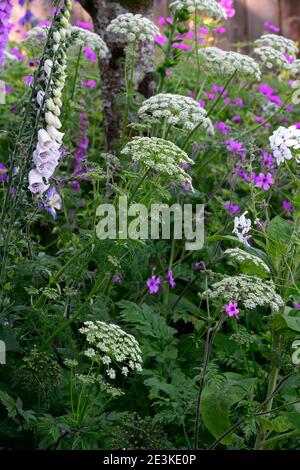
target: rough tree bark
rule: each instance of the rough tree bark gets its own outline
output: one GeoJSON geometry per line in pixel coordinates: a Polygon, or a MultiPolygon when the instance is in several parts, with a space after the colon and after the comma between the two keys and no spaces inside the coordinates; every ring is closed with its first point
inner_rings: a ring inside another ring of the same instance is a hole
{"type": "MultiPolygon", "coordinates": [[[[118,0],[118,2],[112,2],[105,0],[79,0],[83,7],[91,16],[94,24],[95,32],[100,35],[107,45],[110,51],[109,55],[106,59],[101,61],[100,67],[101,75],[102,101],[104,109],[104,119],[105,143],[106,151],[112,151],[114,147],[114,142],[120,135],[120,111],[116,103],[117,96],[124,88],[124,60],[125,54],[124,49],[126,44],[121,40],[112,37],[112,35],[107,33],[106,29],[111,20],[121,14],[130,12],[135,14],[140,13],[150,18],[153,16],[154,4],[154,0],[118,0]]],[[[145,68],[145,57],[151,54],[153,46],[143,45],[140,49],[136,67],[138,72],[139,68],[143,69],[143,73],[136,76],[139,91],[146,97],[152,96],[154,90],[153,75],[153,66],[149,62],[145,68]]]]}

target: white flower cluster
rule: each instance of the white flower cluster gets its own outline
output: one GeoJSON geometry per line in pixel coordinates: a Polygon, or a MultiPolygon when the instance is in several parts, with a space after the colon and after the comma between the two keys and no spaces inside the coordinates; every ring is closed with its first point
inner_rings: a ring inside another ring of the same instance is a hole
{"type": "Polygon", "coordinates": [[[265,46],[270,47],[279,51],[283,54],[285,54],[293,58],[296,58],[298,52],[298,48],[296,44],[293,40],[286,38],[286,37],[273,34],[265,34],[258,39],[254,42],[257,46],[261,47],[265,46]]]}
{"type": "MultiPolygon", "coordinates": [[[[75,38],[73,42],[73,46],[85,46],[97,52],[99,57],[102,59],[106,57],[108,53],[108,48],[106,44],[99,35],[91,31],[75,26],[70,26],[69,30],[75,38]]],[[[37,26],[28,31],[24,40],[22,41],[34,45],[38,45],[42,42],[45,42],[49,29],[46,25],[41,27],[37,26]]]]}
{"type": "Polygon", "coordinates": [[[131,140],[121,152],[121,154],[127,155],[131,155],[134,162],[139,162],[148,169],[152,169],[160,175],[167,177],[170,177],[180,184],[192,186],[191,178],[184,169],[186,166],[194,163],[184,151],[171,142],[160,138],[152,137],[136,137],[131,140]]]}
{"type": "Polygon", "coordinates": [[[189,131],[193,129],[201,123],[204,128],[211,133],[213,133],[213,126],[211,120],[206,117],[207,111],[200,106],[199,103],[190,97],[168,93],[164,94],[158,94],[146,100],[142,105],[138,111],[139,116],[146,121],[149,115],[157,120],[166,119],[166,123],[173,126],[182,128],[189,131]]]}
{"type": "Polygon", "coordinates": [[[115,34],[119,34],[125,37],[126,40],[130,43],[137,41],[145,41],[154,42],[155,37],[160,34],[158,27],[151,21],[147,18],[139,14],[125,13],[127,14],[120,14],[117,18],[113,19],[107,28],[107,31],[115,34]]]}
{"type": "Polygon", "coordinates": [[[172,8],[176,11],[184,9],[186,10],[191,14],[196,12],[194,11],[198,11],[205,12],[209,16],[218,20],[227,18],[226,12],[224,8],[215,0],[175,0],[170,4],[170,8],[172,8]]]}
{"type": "Polygon", "coordinates": [[[251,254],[239,248],[235,248],[233,249],[227,249],[225,252],[226,256],[227,255],[231,258],[238,261],[240,263],[242,263],[246,261],[250,261],[258,267],[262,268],[265,272],[269,274],[270,273],[270,269],[267,265],[262,259],[257,256],[251,254]]]}
{"type": "Polygon", "coordinates": [[[242,274],[238,276],[225,277],[220,281],[214,284],[211,289],[203,293],[203,296],[208,295],[208,297],[212,299],[217,298],[221,298],[230,301],[240,302],[245,308],[254,309],[259,306],[264,307],[268,307],[277,312],[284,304],[284,302],[280,295],[276,293],[274,283],[271,281],[261,281],[263,279],[242,274]]]}
{"type": "Polygon", "coordinates": [[[91,49],[97,52],[99,57],[103,59],[107,56],[108,52],[108,48],[106,44],[99,35],[91,31],[75,26],[71,26],[71,33],[76,35],[75,43],[82,46],[86,46],[91,49]]]}
{"type": "Polygon", "coordinates": [[[248,240],[250,237],[249,233],[251,229],[251,220],[246,218],[247,211],[239,217],[235,217],[234,222],[234,228],[232,232],[233,233],[237,236],[240,242],[249,247],[250,246],[248,242],[248,240]]]}
{"type": "MultiPolygon", "coordinates": [[[[293,156],[291,149],[298,150],[300,149],[300,130],[294,125],[287,128],[280,126],[269,138],[270,145],[278,166],[286,160],[291,160],[293,156]]],[[[296,157],[296,161],[300,164],[300,156],[299,153],[296,157]]]]}
{"type": "Polygon", "coordinates": [[[65,70],[67,65],[66,48],[66,38],[70,36],[69,25],[70,11],[72,7],[72,0],[64,0],[64,7],[61,12],[56,18],[55,23],[55,29],[53,26],[51,41],[52,49],[51,53],[42,65],[43,71],[45,90],[39,90],[36,97],[37,104],[42,108],[44,119],[44,128],[39,129],[37,139],[37,145],[33,154],[33,162],[36,167],[29,172],[29,190],[33,193],[38,193],[43,194],[49,187],[48,180],[53,174],[58,164],[60,157],[60,149],[64,135],[59,130],[62,126],[59,117],[61,113],[62,102],[61,97],[66,78],[65,70]]]}
{"type": "Polygon", "coordinates": [[[85,351],[85,355],[99,364],[106,366],[106,372],[109,378],[114,379],[116,376],[116,370],[110,366],[114,363],[120,369],[123,375],[127,376],[130,370],[142,371],[142,365],[141,351],[138,343],[134,337],[121,329],[118,325],[105,323],[100,321],[87,321],[79,331],[86,336],[87,341],[91,347],[85,351]]]}
{"type": "Polygon", "coordinates": [[[114,398],[121,396],[125,394],[123,391],[118,388],[111,386],[101,375],[97,375],[93,373],[89,373],[91,374],[76,374],[75,377],[79,383],[85,386],[91,385],[95,384],[100,388],[101,392],[104,392],[114,398]]]}
{"type": "Polygon", "coordinates": [[[204,66],[211,71],[219,75],[231,76],[235,72],[241,78],[260,81],[261,77],[260,67],[254,59],[246,55],[230,51],[225,51],[216,47],[208,47],[199,50],[199,54],[203,61],[204,66]]]}
{"type": "Polygon", "coordinates": [[[254,49],[255,54],[257,55],[262,63],[266,68],[271,69],[274,67],[284,70],[291,70],[291,65],[285,56],[279,51],[269,46],[262,46],[254,49]]]}

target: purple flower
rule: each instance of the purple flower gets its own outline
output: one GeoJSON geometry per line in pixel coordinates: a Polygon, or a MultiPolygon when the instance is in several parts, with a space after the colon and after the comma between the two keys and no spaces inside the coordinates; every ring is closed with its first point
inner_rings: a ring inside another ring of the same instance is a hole
{"type": "Polygon", "coordinates": [[[147,281],[147,285],[151,294],[155,294],[159,291],[160,279],[160,278],[154,275],[152,275],[152,277],[147,281]]]}
{"type": "Polygon", "coordinates": [[[173,272],[171,268],[169,268],[168,271],[168,276],[169,282],[171,287],[174,288],[176,284],[174,279],[173,276],[173,272]]]}
{"type": "Polygon", "coordinates": [[[241,116],[240,115],[237,115],[233,116],[232,120],[235,122],[240,122],[241,120],[241,116]]]}
{"type": "Polygon", "coordinates": [[[85,47],[84,50],[84,54],[89,61],[94,63],[95,61],[96,63],[96,57],[97,57],[95,52],[94,51],[87,47],[85,47]]]}
{"type": "Polygon", "coordinates": [[[49,212],[51,216],[55,219],[57,215],[55,210],[60,210],[62,206],[62,201],[60,196],[56,190],[55,188],[51,188],[46,194],[46,200],[44,204],[44,209],[48,212],[49,212]]]}
{"type": "Polygon", "coordinates": [[[31,10],[29,9],[27,9],[24,15],[24,16],[19,19],[19,25],[22,26],[23,26],[29,23],[32,23],[33,14],[31,10]]]}
{"type": "Polygon", "coordinates": [[[263,162],[264,166],[270,169],[272,169],[274,166],[274,162],[273,155],[268,153],[269,152],[263,151],[263,162]]]}
{"type": "Polygon", "coordinates": [[[291,212],[295,209],[294,208],[291,202],[287,200],[283,200],[281,203],[282,207],[285,211],[290,213],[291,212]]]}
{"type": "Polygon", "coordinates": [[[257,122],[261,123],[266,127],[270,127],[270,123],[266,122],[264,118],[257,116],[253,116],[253,120],[257,122]]]}
{"type": "Polygon", "coordinates": [[[6,166],[0,163],[0,183],[3,182],[7,182],[9,178],[8,175],[8,170],[6,166]]]}
{"type": "Polygon", "coordinates": [[[226,12],[227,18],[230,18],[234,16],[236,12],[236,11],[233,7],[234,0],[220,0],[220,4],[226,12]]]}
{"type": "Polygon", "coordinates": [[[215,127],[217,127],[222,134],[227,135],[229,132],[228,127],[227,129],[226,123],[221,121],[222,122],[217,122],[215,123],[215,127]]]}
{"type": "Polygon", "coordinates": [[[92,80],[86,81],[82,80],[81,83],[84,87],[90,88],[94,88],[96,85],[96,81],[92,80]]]}
{"type": "Polygon", "coordinates": [[[294,303],[294,308],[299,309],[300,309],[300,303],[294,303]]]}
{"type": "Polygon", "coordinates": [[[235,205],[231,204],[230,200],[229,202],[227,202],[224,206],[225,209],[229,210],[229,212],[233,213],[231,214],[235,214],[239,211],[240,207],[239,205],[235,205]]]}
{"type": "Polygon", "coordinates": [[[197,261],[194,265],[194,269],[196,270],[200,270],[200,269],[204,268],[204,262],[202,261],[198,262],[197,261]]]}
{"type": "Polygon", "coordinates": [[[280,27],[279,27],[275,25],[273,25],[268,22],[264,22],[264,24],[263,24],[265,28],[273,32],[274,33],[278,33],[280,31],[280,27]]]}
{"type": "Polygon", "coordinates": [[[232,139],[228,139],[223,143],[227,144],[227,150],[230,152],[239,154],[242,158],[243,159],[245,159],[246,155],[246,149],[244,149],[243,144],[243,143],[236,141],[232,139]]]}
{"type": "Polygon", "coordinates": [[[93,29],[93,24],[85,22],[78,20],[77,19],[77,23],[76,21],[77,26],[84,29],[91,30],[93,29]]]}
{"type": "Polygon", "coordinates": [[[254,180],[256,186],[263,188],[265,191],[270,189],[270,187],[273,183],[274,185],[274,180],[272,174],[268,172],[266,176],[264,173],[260,173],[254,180]]]}
{"type": "Polygon", "coordinates": [[[242,107],[244,106],[244,102],[243,99],[236,97],[233,103],[233,104],[237,106],[242,107]]]}
{"type": "Polygon", "coordinates": [[[12,10],[13,4],[11,0],[1,0],[0,3],[0,68],[2,67],[4,54],[4,50],[8,42],[9,30],[9,22],[12,10]]]}
{"type": "Polygon", "coordinates": [[[159,35],[155,36],[155,42],[161,46],[163,46],[167,41],[167,37],[163,35],[159,35]]]}
{"type": "Polygon", "coordinates": [[[32,76],[24,76],[23,80],[25,83],[26,84],[29,86],[31,85],[33,78],[32,76]]]}
{"type": "Polygon", "coordinates": [[[227,313],[229,317],[233,317],[234,315],[238,320],[238,312],[239,314],[238,303],[236,302],[229,302],[228,305],[225,306],[224,309],[227,313]]]}
{"type": "Polygon", "coordinates": [[[224,27],[216,27],[215,30],[216,33],[223,34],[226,32],[226,28],[224,27]]]}
{"type": "Polygon", "coordinates": [[[115,274],[114,276],[113,274],[112,281],[115,284],[121,284],[123,279],[121,278],[123,277],[117,274],[115,274]]]}

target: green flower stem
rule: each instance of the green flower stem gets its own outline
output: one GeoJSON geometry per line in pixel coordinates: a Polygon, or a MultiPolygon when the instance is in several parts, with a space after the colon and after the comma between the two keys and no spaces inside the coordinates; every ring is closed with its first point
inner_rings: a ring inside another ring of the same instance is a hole
{"type": "Polygon", "coordinates": [[[72,102],[74,98],[76,89],[76,87],[78,76],[79,69],[82,52],[83,46],[82,48],[82,44],[79,48],[76,64],[75,69],[73,81],[71,96],[70,102],[72,102]]]}
{"type": "Polygon", "coordinates": [[[49,345],[66,327],[71,325],[77,318],[79,318],[94,295],[98,294],[97,293],[105,282],[106,278],[104,277],[102,272],[98,274],[98,275],[92,288],[86,298],[84,302],[74,315],[68,320],[64,322],[58,327],[56,329],[53,334],[48,337],[41,347],[42,350],[49,345]]]}
{"type": "MultiPolygon", "coordinates": [[[[207,114],[207,117],[209,117],[221,99],[223,95],[230,85],[234,78],[236,74],[236,70],[231,76],[225,85],[224,88],[218,97],[209,110],[207,114]]],[[[184,142],[182,148],[182,150],[186,150],[187,147],[191,139],[198,130],[202,124],[202,122],[201,122],[196,126],[195,126],[193,130],[189,133],[184,142]]]]}
{"type": "Polygon", "coordinates": [[[127,64],[129,57],[128,51],[126,54],[125,65],[125,77],[126,97],[127,97],[124,116],[121,141],[123,146],[125,141],[126,135],[128,122],[129,112],[131,106],[133,93],[133,81],[134,73],[135,59],[137,44],[137,40],[136,38],[132,45],[132,49],[130,52],[131,56],[130,58],[130,62],[129,79],[128,76],[127,64]]]}

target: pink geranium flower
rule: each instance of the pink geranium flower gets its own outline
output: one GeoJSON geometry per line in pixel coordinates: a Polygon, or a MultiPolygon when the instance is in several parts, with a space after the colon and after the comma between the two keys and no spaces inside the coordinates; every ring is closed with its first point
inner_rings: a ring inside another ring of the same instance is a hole
{"type": "Polygon", "coordinates": [[[274,180],[272,174],[268,172],[266,176],[264,173],[260,173],[254,180],[256,186],[263,188],[265,191],[270,189],[270,187],[273,183],[274,185],[274,180]]]}
{"type": "Polygon", "coordinates": [[[225,306],[224,309],[227,313],[229,317],[233,317],[234,315],[238,320],[238,312],[239,314],[238,303],[236,302],[229,302],[228,305],[225,306]]]}
{"type": "Polygon", "coordinates": [[[159,291],[160,279],[160,278],[154,275],[152,275],[152,277],[147,281],[147,285],[151,294],[155,294],[159,291]]]}

